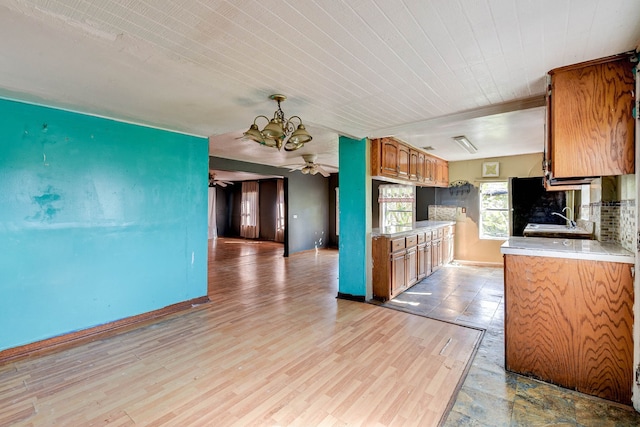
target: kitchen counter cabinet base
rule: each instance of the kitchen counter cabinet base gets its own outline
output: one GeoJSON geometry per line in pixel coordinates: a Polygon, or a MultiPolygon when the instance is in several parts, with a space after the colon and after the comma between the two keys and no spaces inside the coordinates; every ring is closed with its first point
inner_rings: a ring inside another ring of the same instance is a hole
{"type": "Polygon", "coordinates": [[[505,255],[505,363],[507,370],[530,376],[581,392],[626,404],[631,404],[633,361],[633,281],[630,264],[622,263],[512,255],[505,255]]]}
{"type": "Polygon", "coordinates": [[[454,226],[448,224],[431,229],[424,229],[418,228],[411,231],[403,232],[393,237],[378,235],[372,236],[372,274],[373,296],[376,300],[386,301],[395,297],[434,272],[445,263],[452,262],[454,226]],[[447,253],[443,253],[443,238],[447,239],[447,253]]]}

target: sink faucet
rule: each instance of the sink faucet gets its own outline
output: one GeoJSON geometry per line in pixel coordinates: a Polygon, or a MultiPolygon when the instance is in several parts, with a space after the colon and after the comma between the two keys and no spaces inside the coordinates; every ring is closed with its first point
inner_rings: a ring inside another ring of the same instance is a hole
{"type": "MultiPolygon", "coordinates": [[[[576,228],[576,222],[560,213],[556,212],[552,212],[552,215],[555,215],[560,217],[566,220],[567,222],[567,227],[572,229],[576,228]]],[[[564,209],[563,207],[563,212],[567,209],[571,210],[570,209],[569,207],[565,207],[564,209]]]]}

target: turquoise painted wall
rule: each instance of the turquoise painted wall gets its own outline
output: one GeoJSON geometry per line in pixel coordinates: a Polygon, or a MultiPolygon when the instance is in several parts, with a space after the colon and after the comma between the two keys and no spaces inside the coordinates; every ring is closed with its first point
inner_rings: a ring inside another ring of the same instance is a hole
{"type": "Polygon", "coordinates": [[[0,331],[0,350],[6,349],[135,315],[207,294],[207,215],[208,143],[206,139],[64,111],[0,99],[0,331]]]}
{"type": "Polygon", "coordinates": [[[370,176],[368,176],[368,139],[357,140],[341,136],[339,140],[339,162],[340,166],[339,181],[339,293],[357,297],[367,297],[367,277],[371,256],[367,243],[370,238],[370,176]]]}

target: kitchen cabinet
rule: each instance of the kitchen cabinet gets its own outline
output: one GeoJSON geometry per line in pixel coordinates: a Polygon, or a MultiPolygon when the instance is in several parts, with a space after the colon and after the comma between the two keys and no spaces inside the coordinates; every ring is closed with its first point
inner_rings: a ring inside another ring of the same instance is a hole
{"type": "Polygon", "coordinates": [[[419,281],[431,274],[431,266],[432,262],[431,255],[431,231],[427,231],[419,234],[418,239],[417,253],[418,259],[417,280],[419,281]]]}
{"type": "Polygon", "coordinates": [[[634,135],[635,121],[632,114],[635,84],[632,70],[635,64],[630,61],[630,55],[625,54],[554,69],[549,72],[549,88],[547,96],[547,120],[544,167],[545,177],[550,184],[576,184],[568,178],[573,178],[633,174],[635,170],[634,159],[634,135]]]}
{"type": "Polygon", "coordinates": [[[407,145],[400,143],[397,144],[398,160],[398,167],[397,165],[398,172],[397,177],[405,180],[409,180],[410,166],[410,149],[407,145]]]}
{"type": "Polygon", "coordinates": [[[444,228],[444,232],[443,236],[442,247],[443,247],[442,252],[443,264],[447,264],[453,261],[454,257],[454,248],[455,230],[455,226],[449,226],[444,228]]]}
{"type": "Polygon", "coordinates": [[[413,285],[417,282],[418,274],[418,256],[417,252],[418,236],[417,234],[405,237],[406,244],[405,267],[406,274],[406,278],[405,287],[407,288],[413,285]]]}
{"type": "MultiPolygon", "coordinates": [[[[374,238],[372,248],[373,262],[377,269],[377,278],[374,274],[373,281],[373,296],[385,295],[386,299],[390,299],[397,295],[406,289],[410,273],[407,267],[409,263],[407,261],[407,237],[387,238],[382,237],[378,238],[374,238]]],[[[409,248],[413,253],[414,260],[417,258],[417,248],[414,246],[409,248]]],[[[418,269],[416,261],[412,261],[414,268],[418,269]]],[[[410,246],[413,237],[408,237],[410,246]]],[[[417,276],[417,272],[411,276],[417,276]]]]}
{"type": "Polygon", "coordinates": [[[373,294],[374,298],[384,301],[391,299],[431,274],[437,267],[442,266],[445,261],[442,243],[444,236],[445,229],[453,230],[453,225],[439,224],[433,228],[417,228],[410,232],[404,232],[398,236],[393,234],[384,236],[374,234],[372,240],[372,256],[373,260],[372,273],[373,294]]]}
{"type": "Polygon", "coordinates": [[[430,179],[432,183],[432,186],[441,187],[448,187],[449,181],[448,162],[442,159],[435,157],[431,156],[431,168],[430,179]]]}
{"type": "Polygon", "coordinates": [[[633,289],[632,264],[615,262],[519,255],[504,255],[505,285],[505,353],[507,370],[530,376],[568,388],[625,404],[630,404],[633,375],[633,289]]]}
{"type": "Polygon", "coordinates": [[[440,268],[443,264],[443,234],[444,236],[443,227],[433,231],[432,244],[432,272],[434,272],[440,268]]]}
{"type": "Polygon", "coordinates": [[[376,172],[384,176],[394,177],[398,177],[399,168],[398,147],[398,143],[396,140],[389,138],[383,138],[378,141],[379,150],[375,150],[380,153],[377,162],[380,168],[376,172]]]}
{"type": "Polygon", "coordinates": [[[417,181],[421,183],[428,183],[427,176],[427,159],[425,153],[416,150],[417,156],[417,181]]]}
{"type": "Polygon", "coordinates": [[[402,250],[391,253],[390,260],[391,264],[390,265],[391,270],[390,275],[391,279],[389,284],[390,288],[389,290],[390,294],[395,295],[403,291],[406,287],[406,270],[405,265],[406,255],[406,251],[403,246],[402,250]]]}
{"type": "MultiPolygon", "coordinates": [[[[425,233],[419,233],[418,236],[418,281],[419,281],[427,277],[427,262],[425,258],[427,253],[427,243],[425,240],[425,233]]],[[[431,245],[431,242],[428,243],[431,245]]]]}
{"type": "Polygon", "coordinates": [[[371,176],[396,183],[407,183],[419,186],[431,186],[448,187],[448,162],[393,138],[385,137],[371,140],[371,176]]]}
{"type": "Polygon", "coordinates": [[[412,181],[419,181],[419,177],[420,173],[419,170],[419,166],[418,151],[414,149],[409,149],[409,179],[412,181]]]}

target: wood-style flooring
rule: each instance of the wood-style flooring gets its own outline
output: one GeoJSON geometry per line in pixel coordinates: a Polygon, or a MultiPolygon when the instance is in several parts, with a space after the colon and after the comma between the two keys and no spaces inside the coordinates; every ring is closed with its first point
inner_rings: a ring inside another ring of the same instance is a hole
{"type": "Polygon", "coordinates": [[[127,332],[43,356],[21,359],[0,366],[0,425],[31,426],[139,425],[202,426],[375,426],[398,425],[432,426],[440,423],[481,335],[480,331],[364,303],[337,299],[338,252],[333,250],[310,251],[282,258],[282,244],[249,242],[221,238],[210,242],[209,291],[211,302],[127,332]]]}

